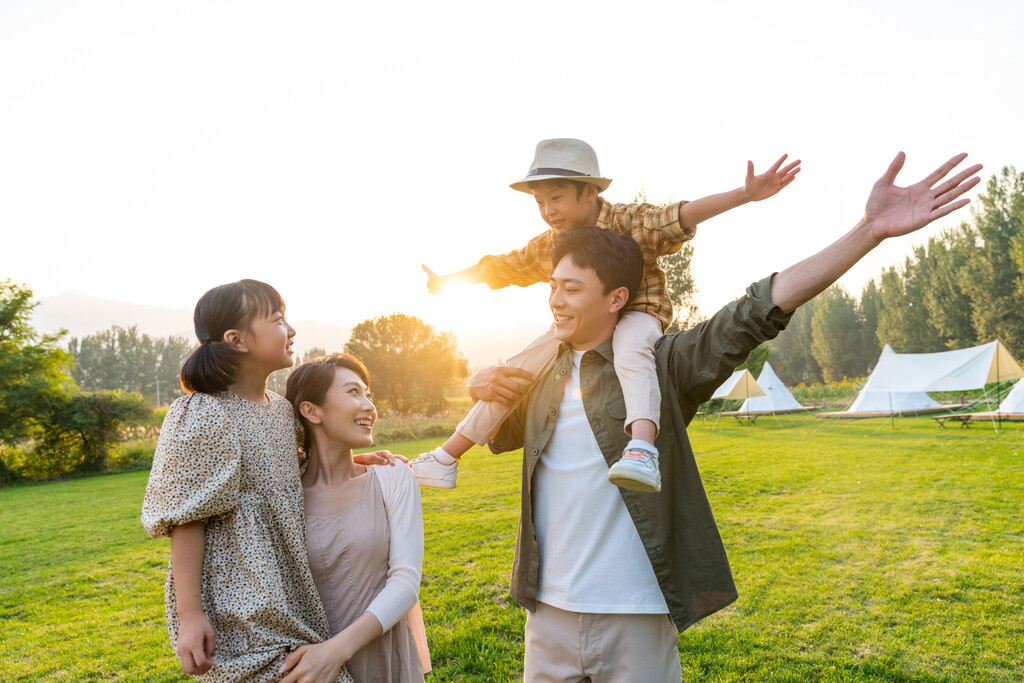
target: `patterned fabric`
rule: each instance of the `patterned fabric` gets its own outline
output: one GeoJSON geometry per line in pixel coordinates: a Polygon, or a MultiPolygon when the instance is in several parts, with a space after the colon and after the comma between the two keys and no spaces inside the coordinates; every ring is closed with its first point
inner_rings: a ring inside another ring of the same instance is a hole
{"type": "MultiPolygon", "coordinates": [[[[645,204],[611,204],[601,198],[601,206],[597,227],[630,237],[640,245],[645,265],[643,280],[628,309],[647,313],[657,318],[665,329],[671,324],[673,317],[672,305],[668,295],[666,277],[658,262],[660,256],[676,253],[683,244],[694,237],[696,228],[683,228],[679,221],[679,207],[686,202],[678,202],[662,207],[645,204]]],[[[486,255],[477,264],[484,269],[485,282],[493,289],[499,289],[510,285],[525,286],[548,281],[552,271],[551,259],[553,248],[554,232],[550,230],[531,239],[522,249],[502,255],[486,255]]]]}
{"type": "MultiPolygon", "coordinates": [[[[174,526],[204,520],[206,540],[202,577],[202,607],[216,634],[214,666],[198,680],[216,682],[280,680],[277,671],[288,652],[303,644],[322,642],[330,636],[329,626],[307,563],[301,482],[297,455],[296,422],[291,405],[279,395],[269,392],[270,405],[256,405],[227,392],[215,395],[194,394],[177,399],[168,410],[162,428],[143,504],[142,523],[151,537],[167,537],[174,526]]],[[[179,625],[176,603],[173,567],[169,565],[165,589],[167,624],[172,647],[176,650],[179,625]]],[[[343,668],[338,683],[353,680],[343,668]]]]}

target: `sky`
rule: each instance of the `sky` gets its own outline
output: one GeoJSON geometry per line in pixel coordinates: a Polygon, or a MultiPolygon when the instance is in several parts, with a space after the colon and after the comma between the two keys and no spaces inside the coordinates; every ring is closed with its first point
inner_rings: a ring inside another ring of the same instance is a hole
{"type": "MultiPolygon", "coordinates": [[[[427,294],[421,262],[441,273],[465,268],[483,255],[516,249],[545,228],[530,197],[507,188],[528,171],[537,141],[552,137],[580,137],[595,146],[604,175],[615,179],[604,197],[628,202],[641,190],[652,203],[695,198],[741,186],[748,158],[760,172],[784,152],[804,161],[797,181],[777,196],[715,218],[698,229],[693,267],[703,312],[712,313],[765,274],[779,270],[831,243],[859,220],[870,187],[900,149],[909,156],[897,184],[914,183],[956,152],[967,151],[986,179],[1004,165],[1024,166],[1024,138],[1021,133],[1024,2],[645,2],[391,3],[0,0],[0,276],[29,285],[40,298],[71,290],[137,303],[188,309],[211,286],[245,277],[265,280],[280,289],[292,318],[350,324],[398,310],[460,335],[547,322],[547,285],[492,291],[483,286],[452,288],[440,297],[427,294]]],[[[853,294],[932,235],[971,218],[965,209],[912,236],[884,244],[839,282],[853,294]]]]}

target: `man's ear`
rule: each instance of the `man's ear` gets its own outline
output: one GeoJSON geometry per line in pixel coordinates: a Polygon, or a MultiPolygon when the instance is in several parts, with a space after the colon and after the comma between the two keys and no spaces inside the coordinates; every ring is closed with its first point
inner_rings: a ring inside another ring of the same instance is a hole
{"type": "Polygon", "coordinates": [[[619,287],[609,293],[611,298],[610,303],[609,312],[616,313],[627,305],[629,298],[629,289],[625,287],[619,287]]]}
{"type": "Polygon", "coordinates": [[[224,332],[223,339],[224,342],[229,344],[238,351],[244,353],[248,351],[248,349],[244,342],[241,331],[234,329],[230,329],[224,332]]]}
{"type": "Polygon", "coordinates": [[[299,409],[300,414],[311,424],[322,424],[322,416],[319,407],[309,401],[305,401],[300,404],[299,409]]]}

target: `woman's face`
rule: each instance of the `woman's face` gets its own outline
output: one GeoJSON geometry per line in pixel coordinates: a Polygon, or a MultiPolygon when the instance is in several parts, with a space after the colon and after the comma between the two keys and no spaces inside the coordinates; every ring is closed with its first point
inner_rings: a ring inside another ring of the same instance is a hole
{"type": "Polygon", "coordinates": [[[331,443],[349,448],[362,448],[372,445],[372,427],[377,418],[376,409],[371,400],[368,388],[354,371],[346,368],[336,368],[334,378],[326,394],[321,410],[321,426],[331,443]]]}

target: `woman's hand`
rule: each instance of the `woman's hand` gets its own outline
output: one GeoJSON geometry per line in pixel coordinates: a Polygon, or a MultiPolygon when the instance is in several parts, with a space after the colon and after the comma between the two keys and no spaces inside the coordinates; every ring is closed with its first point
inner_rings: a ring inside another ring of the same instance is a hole
{"type": "Polygon", "coordinates": [[[369,452],[353,456],[353,462],[366,466],[379,465],[383,465],[394,466],[396,462],[400,462],[408,464],[409,460],[404,456],[398,454],[394,454],[386,450],[379,450],[381,451],[369,452]]]}
{"type": "Polygon", "coordinates": [[[215,633],[209,621],[201,612],[193,615],[185,614],[179,614],[179,625],[177,649],[177,654],[183,670],[187,674],[193,676],[204,674],[209,671],[213,662],[215,633]]]}
{"type": "Polygon", "coordinates": [[[302,646],[287,656],[279,670],[280,673],[290,672],[286,677],[282,679],[281,683],[335,683],[342,667],[349,657],[341,656],[335,650],[331,640],[320,644],[302,646]]]}

